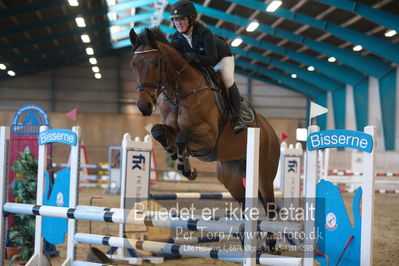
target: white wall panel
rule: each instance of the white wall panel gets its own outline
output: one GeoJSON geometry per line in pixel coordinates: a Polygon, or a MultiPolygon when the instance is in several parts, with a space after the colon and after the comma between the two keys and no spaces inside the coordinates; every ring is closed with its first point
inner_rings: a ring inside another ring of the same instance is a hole
{"type": "Polygon", "coordinates": [[[355,131],[357,130],[356,126],[356,122],[355,105],[353,93],[353,87],[349,85],[346,85],[346,104],[345,109],[346,107],[346,112],[345,129],[349,130],[353,130],[355,131]]]}
{"type": "Polygon", "coordinates": [[[369,101],[368,124],[371,125],[375,126],[376,130],[375,132],[375,136],[377,141],[377,151],[381,151],[385,149],[384,137],[383,133],[381,109],[380,97],[378,80],[376,78],[370,77],[369,78],[369,101]]]}

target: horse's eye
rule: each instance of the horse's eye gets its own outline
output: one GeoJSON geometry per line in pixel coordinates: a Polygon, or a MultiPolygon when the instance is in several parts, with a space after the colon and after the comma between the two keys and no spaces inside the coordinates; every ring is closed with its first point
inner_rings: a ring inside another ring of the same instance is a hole
{"type": "Polygon", "coordinates": [[[155,69],[156,68],[159,66],[159,62],[156,62],[154,65],[155,69]]]}

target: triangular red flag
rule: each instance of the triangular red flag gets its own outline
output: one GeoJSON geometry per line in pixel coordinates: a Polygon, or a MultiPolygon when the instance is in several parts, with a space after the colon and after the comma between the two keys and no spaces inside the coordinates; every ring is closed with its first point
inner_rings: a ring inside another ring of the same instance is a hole
{"type": "Polygon", "coordinates": [[[67,117],[76,122],[77,120],[77,108],[75,108],[73,109],[66,114],[66,118],[67,117]]]}
{"type": "Polygon", "coordinates": [[[283,132],[281,135],[281,140],[283,141],[289,137],[283,132]]]}

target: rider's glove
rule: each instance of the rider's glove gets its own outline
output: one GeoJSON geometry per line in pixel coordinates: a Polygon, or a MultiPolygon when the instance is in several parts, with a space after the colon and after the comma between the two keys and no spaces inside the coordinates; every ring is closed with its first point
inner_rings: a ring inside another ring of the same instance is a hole
{"type": "Polygon", "coordinates": [[[199,63],[198,57],[197,57],[195,53],[186,52],[184,55],[184,57],[188,63],[199,63]]]}

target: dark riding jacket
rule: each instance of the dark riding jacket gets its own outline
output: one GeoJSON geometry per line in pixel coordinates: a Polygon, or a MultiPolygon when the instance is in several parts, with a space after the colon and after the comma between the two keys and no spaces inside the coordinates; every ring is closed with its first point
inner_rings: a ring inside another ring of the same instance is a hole
{"type": "Polygon", "coordinates": [[[192,48],[182,33],[177,32],[173,35],[172,40],[172,45],[179,51],[183,54],[190,53],[194,56],[195,60],[194,61],[204,66],[209,66],[213,67],[223,58],[232,55],[229,45],[222,39],[214,34],[207,28],[199,23],[195,23],[193,27],[192,36],[192,48]]]}

